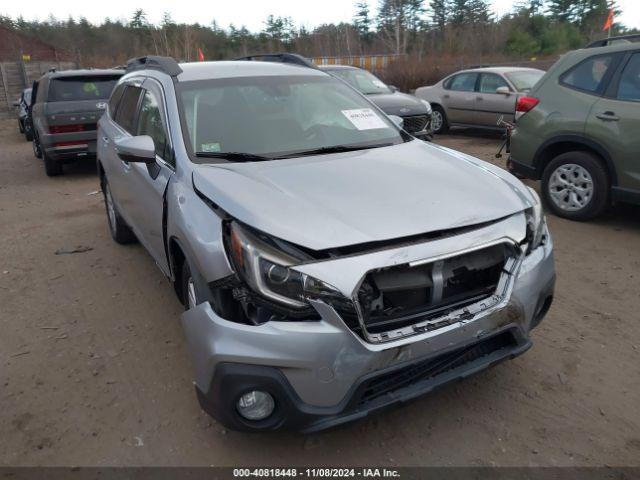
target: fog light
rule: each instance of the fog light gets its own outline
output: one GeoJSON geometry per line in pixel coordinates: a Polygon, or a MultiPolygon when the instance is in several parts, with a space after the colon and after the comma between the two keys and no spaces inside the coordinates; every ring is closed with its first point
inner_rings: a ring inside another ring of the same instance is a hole
{"type": "Polygon", "coordinates": [[[237,409],[241,416],[246,419],[255,421],[265,419],[273,413],[275,407],[275,403],[273,397],[269,393],[261,391],[251,391],[241,396],[237,403],[237,409]]]}

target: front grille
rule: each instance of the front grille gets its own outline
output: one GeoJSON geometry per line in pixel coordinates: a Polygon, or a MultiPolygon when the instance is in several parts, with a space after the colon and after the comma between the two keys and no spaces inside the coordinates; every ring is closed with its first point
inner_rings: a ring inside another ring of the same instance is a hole
{"type": "MultiPolygon", "coordinates": [[[[342,306],[338,312],[350,328],[364,339],[381,342],[408,335],[438,329],[454,322],[446,315],[461,311],[470,316],[472,308],[478,311],[498,303],[501,298],[499,291],[504,289],[504,276],[509,274],[518,252],[511,244],[498,244],[462,254],[426,263],[401,265],[373,270],[367,273],[358,292],[358,309],[342,306]]],[[[458,321],[465,318],[461,315],[454,318],[458,321]]]]}
{"type": "Polygon", "coordinates": [[[415,115],[413,116],[406,116],[402,117],[404,122],[403,127],[407,132],[411,133],[420,132],[424,130],[427,126],[429,121],[429,115],[415,115]]]}
{"type": "Polygon", "coordinates": [[[510,349],[518,344],[512,332],[507,331],[471,345],[460,348],[454,350],[393,371],[374,378],[366,383],[362,388],[362,392],[358,404],[363,405],[384,395],[432,378],[499,351],[510,349]]]}

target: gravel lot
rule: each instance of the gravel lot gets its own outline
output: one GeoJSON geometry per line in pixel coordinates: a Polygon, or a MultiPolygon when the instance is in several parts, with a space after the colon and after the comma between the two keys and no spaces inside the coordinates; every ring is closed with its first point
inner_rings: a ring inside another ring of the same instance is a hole
{"type": "MultiPolygon", "coordinates": [[[[319,464],[345,465],[640,465],[640,208],[617,206],[604,219],[589,223],[573,223],[550,216],[550,227],[555,240],[558,280],[555,302],[546,320],[533,334],[534,346],[526,355],[406,405],[332,431],[309,436],[291,433],[245,434],[227,431],[200,411],[193,391],[189,361],[179,320],[182,308],[166,280],[140,245],[119,247],[110,238],[93,163],[75,165],[63,176],[50,180],[12,122],[3,122],[0,129],[0,465],[286,465],[319,464]],[[55,254],[78,247],[85,253],[55,254]]],[[[464,132],[437,138],[437,142],[492,161],[500,137],[464,132]]]]}

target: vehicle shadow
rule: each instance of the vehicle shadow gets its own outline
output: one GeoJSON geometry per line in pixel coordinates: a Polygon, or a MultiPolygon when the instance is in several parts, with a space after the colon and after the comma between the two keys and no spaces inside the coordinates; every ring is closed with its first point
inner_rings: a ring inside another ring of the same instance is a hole
{"type": "Polygon", "coordinates": [[[69,163],[65,163],[63,167],[63,176],[86,177],[97,176],[97,167],[96,160],[92,159],[84,159],[69,163]]]}

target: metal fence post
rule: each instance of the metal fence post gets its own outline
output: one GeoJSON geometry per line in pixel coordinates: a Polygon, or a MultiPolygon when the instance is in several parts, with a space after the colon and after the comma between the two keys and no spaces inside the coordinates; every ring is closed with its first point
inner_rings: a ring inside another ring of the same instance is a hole
{"type": "Polygon", "coordinates": [[[7,106],[10,110],[12,107],[12,103],[9,97],[9,93],[5,68],[3,63],[0,63],[0,72],[2,80],[2,82],[5,94],[5,98],[7,106]]]}

